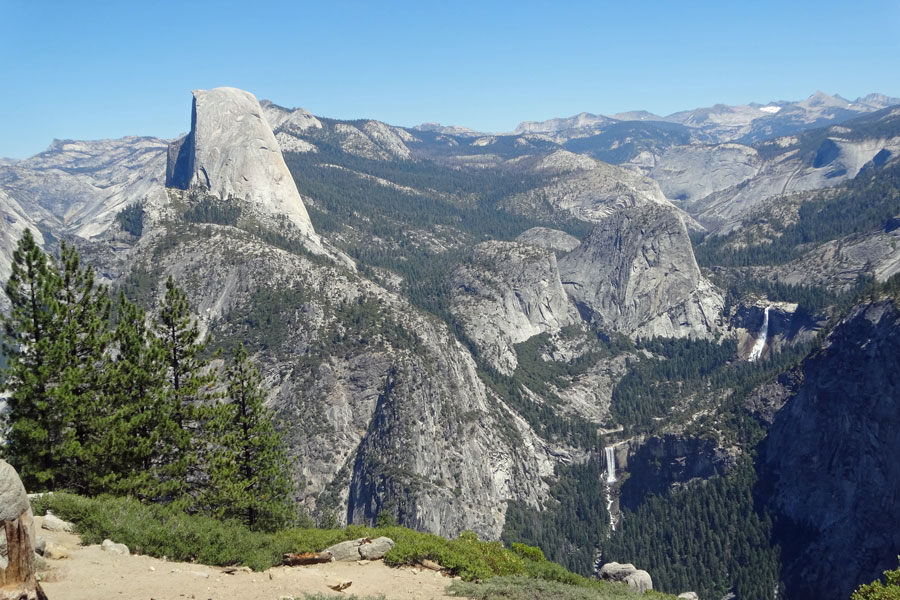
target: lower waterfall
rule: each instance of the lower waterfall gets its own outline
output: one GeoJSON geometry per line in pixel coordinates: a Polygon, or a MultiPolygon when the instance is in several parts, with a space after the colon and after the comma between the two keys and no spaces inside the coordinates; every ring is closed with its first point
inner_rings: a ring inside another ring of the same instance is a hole
{"type": "Polygon", "coordinates": [[[607,476],[606,483],[616,483],[615,470],[615,456],[613,447],[606,447],[605,452],[607,467],[607,476]]]}
{"type": "Polygon", "coordinates": [[[752,348],[748,358],[748,362],[754,362],[760,358],[767,340],[768,329],[769,313],[771,306],[767,306],[764,312],[764,319],[759,336],[756,340],[752,348]]]}

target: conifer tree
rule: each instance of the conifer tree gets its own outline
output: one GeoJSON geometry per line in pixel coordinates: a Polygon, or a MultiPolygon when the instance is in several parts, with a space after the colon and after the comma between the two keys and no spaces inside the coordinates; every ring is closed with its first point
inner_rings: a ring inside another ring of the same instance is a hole
{"type": "Polygon", "coordinates": [[[102,446],[107,459],[103,472],[101,485],[105,491],[115,494],[128,495],[144,500],[149,500],[163,495],[158,486],[161,479],[159,456],[171,456],[176,450],[166,446],[173,442],[175,424],[170,405],[165,402],[166,366],[164,349],[148,324],[146,314],[141,308],[127,300],[124,293],[120,293],[117,304],[118,321],[113,336],[115,355],[110,364],[106,396],[109,407],[104,429],[106,434],[102,446]]]}
{"type": "Polygon", "coordinates": [[[226,378],[227,392],[224,401],[216,406],[209,427],[211,449],[208,464],[208,486],[202,497],[203,507],[219,518],[237,518],[253,529],[273,530],[290,524],[296,520],[294,490],[283,438],[275,426],[272,412],[265,407],[260,378],[257,370],[250,360],[244,346],[240,344],[227,371],[226,378]]]}
{"type": "Polygon", "coordinates": [[[159,458],[162,483],[159,489],[163,496],[183,503],[190,502],[189,494],[199,478],[197,441],[204,416],[204,406],[213,399],[212,388],[216,379],[216,373],[209,368],[208,361],[203,358],[205,347],[195,320],[192,316],[186,294],[176,286],[172,276],[167,279],[165,300],[154,328],[164,354],[167,374],[164,412],[172,418],[161,432],[164,438],[161,448],[164,452],[159,458]]]}
{"type": "Polygon", "coordinates": [[[47,257],[38,245],[30,230],[26,229],[13,254],[12,271],[4,290],[11,303],[10,315],[3,318],[3,351],[9,361],[3,378],[5,391],[9,393],[7,400],[8,411],[4,419],[4,432],[7,442],[3,456],[16,467],[27,490],[43,490],[53,488],[60,460],[58,452],[62,436],[62,421],[59,407],[55,406],[53,390],[58,383],[58,371],[52,361],[58,353],[53,347],[59,335],[56,296],[60,286],[58,278],[47,257]]]}
{"type": "Polygon", "coordinates": [[[61,241],[56,306],[59,333],[52,347],[52,361],[59,375],[59,385],[53,389],[53,405],[58,407],[63,424],[60,452],[61,456],[60,472],[56,480],[57,486],[90,495],[103,491],[97,479],[107,459],[101,441],[104,434],[104,420],[109,407],[103,395],[109,370],[107,348],[110,341],[109,325],[110,301],[106,288],[95,284],[93,269],[89,266],[82,268],[79,254],[73,246],[61,241]]]}

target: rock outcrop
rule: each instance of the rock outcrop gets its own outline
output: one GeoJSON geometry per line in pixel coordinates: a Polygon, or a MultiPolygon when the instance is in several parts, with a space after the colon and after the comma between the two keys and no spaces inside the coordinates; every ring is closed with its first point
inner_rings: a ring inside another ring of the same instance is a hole
{"type": "Polygon", "coordinates": [[[658,183],[665,196],[674,201],[695,202],[711,194],[739,184],[749,179],[757,174],[763,162],[756,150],[748,146],[730,143],[711,146],[707,145],[696,145],[678,146],[668,149],[659,159],[648,175],[658,183]]]}
{"type": "Polygon", "coordinates": [[[884,570],[896,566],[896,557],[900,552],[900,471],[896,450],[900,445],[900,374],[900,311],[892,300],[856,307],[828,337],[822,350],[806,360],[802,367],[803,379],[798,391],[777,414],[763,446],[760,490],[774,514],[777,540],[781,545],[784,564],[782,575],[790,599],[846,599],[857,585],[877,579],[884,570]]]}
{"type": "Polygon", "coordinates": [[[603,565],[600,570],[599,574],[601,579],[614,582],[623,582],[627,584],[631,590],[640,594],[653,589],[652,580],[650,575],[647,571],[638,569],[632,564],[628,563],[622,564],[615,562],[611,562],[603,565]]]}
{"type": "Polygon", "coordinates": [[[517,236],[516,241],[525,244],[554,250],[559,253],[566,253],[572,251],[581,244],[579,239],[563,231],[544,227],[534,227],[517,236]]]}
{"type": "Polygon", "coordinates": [[[314,249],[320,246],[320,241],[314,230],[303,202],[285,162],[279,145],[257,99],[250,93],[239,89],[223,87],[210,90],[194,90],[191,129],[188,135],[170,144],[166,174],[166,186],[184,189],[198,187],[221,200],[234,199],[247,202],[261,215],[287,219],[314,249]]]}
{"type": "Polygon", "coordinates": [[[379,537],[374,539],[366,538],[360,538],[339,543],[325,549],[324,553],[330,553],[334,561],[377,560],[383,558],[386,553],[393,548],[395,544],[393,540],[387,537],[379,537]]]}
{"type": "Polygon", "coordinates": [[[481,356],[501,372],[508,375],[516,370],[517,360],[514,345],[542,333],[552,333],[579,321],[578,314],[566,295],[560,280],[554,251],[513,242],[494,242],[482,242],[476,246],[469,261],[457,267],[451,275],[452,296],[451,311],[462,323],[466,334],[478,346],[481,356]]]}
{"type": "Polygon", "coordinates": [[[671,207],[653,204],[615,212],[601,221],[579,247],[560,260],[559,269],[563,284],[582,312],[604,329],[636,337],[712,337],[719,328],[723,302],[721,294],[702,276],[694,258],[688,233],[679,214],[671,207]]]}

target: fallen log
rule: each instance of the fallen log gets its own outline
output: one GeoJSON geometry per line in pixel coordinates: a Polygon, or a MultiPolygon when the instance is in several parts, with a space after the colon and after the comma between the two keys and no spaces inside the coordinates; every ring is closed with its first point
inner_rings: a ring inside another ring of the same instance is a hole
{"type": "Polygon", "coordinates": [[[299,566],[304,565],[324,563],[333,561],[333,557],[331,551],[324,551],[316,553],[309,552],[303,553],[286,553],[283,557],[283,565],[292,566],[299,566]]]}

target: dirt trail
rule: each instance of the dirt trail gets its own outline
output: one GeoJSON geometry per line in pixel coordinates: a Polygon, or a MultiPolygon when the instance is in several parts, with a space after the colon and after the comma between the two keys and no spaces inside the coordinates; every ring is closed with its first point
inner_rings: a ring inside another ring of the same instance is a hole
{"type": "Polygon", "coordinates": [[[41,572],[43,588],[50,600],[95,600],[99,598],[129,600],[278,600],[285,597],[302,597],[304,593],[324,593],[337,598],[354,594],[361,597],[382,595],[389,600],[430,599],[448,598],[444,590],[451,580],[434,571],[408,568],[395,569],[385,566],[382,561],[329,563],[320,565],[299,567],[277,567],[261,573],[239,571],[233,574],[225,574],[222,568],[186,563],[171,562],[145,556],[123,556],[101,550],[100,545],[82,546],[79,536],[40,529],[42,517],[35,517],[36,533],[45,537],[48,542],[64,547],[69,554],[68,558],[46,561],[49,569],[41,572]],[[333,592],[327,586],[352,581],[344,593],[333,592]]]}

